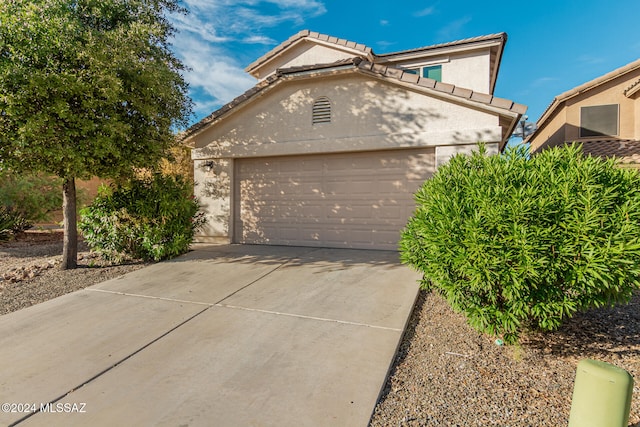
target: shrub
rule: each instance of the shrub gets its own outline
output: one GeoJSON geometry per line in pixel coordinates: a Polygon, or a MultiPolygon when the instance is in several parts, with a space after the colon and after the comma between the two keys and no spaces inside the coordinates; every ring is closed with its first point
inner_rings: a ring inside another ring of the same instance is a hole
{"type": "Polygon", "coordinates": [[[614,161],[582,156],[581,146],[573,145],[568,147],[548,149],[531,158],[522,147],[511,149],[501,156],[486,156],[483,148],[472,155],[458,155],[440,169],[416,194],[417,208],[402,234],[400,245],[402,261],[424,272],[422,287],[439,291],[454,309],[465,313],[471,325],[485,333],[502,336],[506,342],[516,342],[521,331],[530,330],[554,331],[566,319],[578,311],[628,301],[640,283],[640,181],[637,172],[618,168],[614,161]]]}
{"type": "Polygon", "coordinates": [[[40,174],[19,175],[8,172],[4,172],[0,174],[0,205],[28,220],[34,222],[47,220],[50,213],[61,209],[62,205],[62,179],[46,175],[40,174]]]}
{"type": "Polygon", "coordinates": [[[192,194],[192,186],[179,178],[155,174],[146,177],[136,178],[118,186],[102,189],[92,204],[81,211],[80,229],[90,247],[107,259],[120,260],[127,258],[150,260],[161,260],[177,256],[188,251],[196,230],[204,223],[204,216],[199,212],[199,204],[192,194]]]}
{"type": "Polygon", "coordinates": [[[32,224],[16,211],[6,207],[7,206],[0,206],[0,240],[6,240],[14,234],[24,231],[32,226],[32,224]]]}

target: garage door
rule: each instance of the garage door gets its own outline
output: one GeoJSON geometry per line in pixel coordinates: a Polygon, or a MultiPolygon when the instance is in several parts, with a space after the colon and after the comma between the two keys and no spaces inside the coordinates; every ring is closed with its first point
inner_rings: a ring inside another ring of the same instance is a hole
{"type": "Polygon", "coordinates": [[[239,243],[378,249],[396,249],[400,232],[415,208],[413,194],[434,171],[434,149],[421,149],[337,154],[241,159],[236,162],[234,221],[234,240],[239,243]]]}

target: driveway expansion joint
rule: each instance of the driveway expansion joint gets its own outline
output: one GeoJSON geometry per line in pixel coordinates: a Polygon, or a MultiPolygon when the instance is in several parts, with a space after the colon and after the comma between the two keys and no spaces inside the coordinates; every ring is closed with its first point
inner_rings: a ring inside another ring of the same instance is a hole
{"type": "MultiPolygon", "coordinates": [[[[207,307],[194,314],[155,338],[146,344],[117,361],[78,385],[65,392],[58,397],[51,400],[48,404],[52,405],[56,403],[111,371],[133,357],[168,335],[175,331],[175,330],[188,323],[211,308],[211,306],[207,306],[207,307]]],[[[29,418],[41,412],[41,409],[30,413],[10,424],[8,427],[12,427],[20,424],[29,418]]]]}
{"type": "Polygon", "coordinates": [[[241,310],[255,312],[269,314],[280,316],[284,316],[324,322],[329,322],[364,327],[403,333],[403,329],[380,326],[356,322],[334,319],[290,313],[280,312],[275,311],[252,308],[219,303],[214,306],[225,308],[241,310]]]}
{"type": "Polygon", "coordinates": [[[203,305],[209,307],[213,306],[215,304],[202,302],[188,300],[184,300],[162,297],[153,296],[149,295],[137,294],[115,291],[106,290],[102,289],[87,289],[88,291],[99,292],[117,295],[126,296],[159,300],[172,302],[185,303],[199,305],[203,305]]]}
{"type": "MultiPolygon", "coordinates": [[[[216,302],[214,305],[222,304],[226,300],[263,279],[286,265],[291,263],[292,260],[286,260],[274,268],[242,287],[238,289],[216,302]]],[[[305,255],[321,250],[321,248],[310,250],[310,251],[304,254],[305,255]]],[[[298,260],[300,258],[295,258],[298,260]]]]}

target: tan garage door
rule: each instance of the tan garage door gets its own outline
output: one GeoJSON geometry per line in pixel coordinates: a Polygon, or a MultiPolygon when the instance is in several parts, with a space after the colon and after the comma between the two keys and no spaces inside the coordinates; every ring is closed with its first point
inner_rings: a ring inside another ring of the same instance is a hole
{"type": "Polygon", "coordinates": [[[415,208],[413,194],[434,170],[434,149],[421,149],[320,155],[241,159],[236,164],[234,240],[240,243],[382,249],[396,249],[400,232],[415,208]]]}

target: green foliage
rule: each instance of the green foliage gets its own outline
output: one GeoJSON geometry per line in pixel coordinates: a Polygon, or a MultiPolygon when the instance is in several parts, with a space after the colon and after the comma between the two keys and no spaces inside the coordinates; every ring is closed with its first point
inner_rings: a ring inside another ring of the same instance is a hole
{"type": "Polygon", "coordinates": [[[166,13],[180,11],[175,0],[13,0],[0,3],[0,148],[0,157],[5,165],[15,170],[41,171],[64,178],[119,177],[130,173],[132,168],[148,166],[161,158],[167,148],[175,144],[174,126],[185,125],[191,105],[187,95],[187,86],[180,74],[184,68],[168,48],[167,40],[174,31],[166,17],[166,13]]]}
{"type": "Polygon", "coordinates": [[[44,175],[45,174],[32,174],[20,175],[9,173],[0,173],[0,205],[18,214],[27,220],[34,222],[43,221],[47,220],[50,213],[60,209],[62,205],[62,180],[58,178],[44,175]]]}
{"type": "Polygon", "coordinates": [[[179,0],[12,0],[0,2],[0,157],[4,167],[17,171],[42,172],[63,178],[65,244],[61,268],[75,268],[77,252],[75,180],[97,176],[103,178],[118,178],[131,175],[136,168],[154,165],[176,141],[173,129],[186,126],[191,109],[187,85],[182,76],[184,67],[169,48],[169,39],[175,31],[166,14],[185,12],[178,5],[179,0]]]}
{"type": "Polygon", "coordinates": [[[82,210],[79,227],[91,248],[106,258],[119,260],[128,257],[136,259],[159,260],[174,257],[187,251],[197,229],[204,224],[204,216],[199,211],[199,204],[192,194],[192,187],[180,178],[155,174],[150,177],[134,178],[124,184],[103,190],[89,207],[82,210]]]}
{"type": "Polygon", "coordinates": [[[8,239],[11,235],[24,231],[33,225],[16,211],[5,206],[0,205],[0,241],[8,239]]]}
{"type": "Polygon", "coordinates": [[[637,172],[616,167],[615,162],[582,156],[581,146],[573,146],[549,149],[529,159],[526,150],[519,148],[510,149],[502,156],[485,156],[484,152],[457,156],[441,168],[416,194],[418,208],[403,232],[400,244],[402,261],[424,272],[423,287],[437,289],[455,309],[465,313],[471,325],[488,334],[503,336],[506,342],[516,342],[522,330],[554,330],[566,319],[578,311],[628,301],[640,283],[640,178],[637,172]]]}

